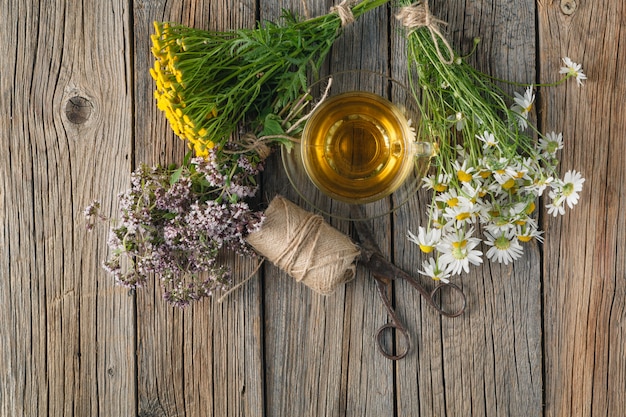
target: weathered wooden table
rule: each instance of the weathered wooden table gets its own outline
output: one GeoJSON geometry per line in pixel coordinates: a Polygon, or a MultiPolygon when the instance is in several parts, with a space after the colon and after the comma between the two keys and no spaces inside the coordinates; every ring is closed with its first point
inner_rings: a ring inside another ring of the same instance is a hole
{"type": "MultiPolygon", "coordinates": [[[[377,353],[372,334],[388,319],[367,271],[359,267],[357,278],[328,298],[320,297],[267,263],[252,281],[221,304],[209,300],[181,312],[166,305],[153,287],[131,296],[111,281],[100,266],[106,255],[106,231],[87,235],[80,215],[93,198],[101,198],[105,213],[114,213],[116,194],[126,188],[132,167],[140,163],[178,162],[185,152],[184,144],[175,138],[154,103],[149,36],[153,20],[170,20],[197,27],[219,29],[251,27],[259,20],[277,20],[282,7],[316,16],[329,11],[331,0],[120,0],[83,2],[7,0],[0,5],[0,95],[0,345],[0,416],[530,416],[618,416],[626,414],[626,269],[625,248],[626,114],[623,101],[626,94],[626,3],[616,0],[602,2],[517,0],[433,1],[430,9],[449,24],[446,32],[455,49],[469,52],[475,35],[483,38],[473,63],[494,76],[523,82],[556,80],[563,55],[583,64],[590,80],[580,89],[573,82],[555,89],[542,89],[536,107],[541,129],[563,131],[562,169],[579,169],[587,179],[579,205],[564,217],[539,216],[546,243],[528,247],[523,258],[510,267],[487,264],[458,281],[468,295],[467,314],[455,319],[439,318],[405,283],[395,285],[395,302],[413,337],[413,349],[407,358],[394,364],[377,353]]],[[[403,79],[405,46],[391,8],[381,8],[348,27],[332,51],[325,72],[362,67],[403,79]]],[[[406,230],[418,228],[427,199],[421,194],[398,211],[373,223],[382,249],[401,267],[416,274],[422,259],[416,247],[405,239],[406,230]]],[[[263,176],[263,197],[281,193],[298,202],[275,154],[263,176]]],[[[253,271],[256,261],[232,258],[239,280],[253,271]]],[[[347,233],[350,225],[334,223],[347,233]]]]}

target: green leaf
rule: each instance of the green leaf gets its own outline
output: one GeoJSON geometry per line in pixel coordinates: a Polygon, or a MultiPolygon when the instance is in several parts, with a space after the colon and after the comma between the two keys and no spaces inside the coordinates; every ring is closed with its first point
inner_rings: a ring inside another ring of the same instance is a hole
{"type": "Polygon", "coordinates": [[[193,151],[190,150],[190,151],[185,154],[181,168],[184,166],[189,167],[190,161],[193,155],[193,151]]]}
{"type": "Polygon", "coordinates": [[[170,185],[172,185],[176,183],[180,178],[182,174],[183,170],[184,167],[182,165],[172,173],[170,177],[170,185]]]}
{"type": "Polygon", "coordinates": [[[164,213],[162,217],[167,220],[171,220],[177,217],[177,214],[175,213],[168,212],[164,213]]]}
{"type": "Polygon", "coordinates": [[[268,114],[265,118],[262,131],[260,132],[259,136],[267,136],[284,135],[285,132],[281,124],[280,118],[274,114],[268,114]]]}

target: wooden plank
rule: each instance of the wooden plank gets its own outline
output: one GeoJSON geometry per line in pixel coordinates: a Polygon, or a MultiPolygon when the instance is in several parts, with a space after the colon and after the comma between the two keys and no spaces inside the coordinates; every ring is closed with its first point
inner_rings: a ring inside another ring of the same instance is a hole
{"type": "Polygon", "coordinates": [[[132,415],[135,409],[133,314],[132,303],[124,291],[117,291],[100,266],[106,255],[106,230],[87,235],[82,217],[83,208],[94,198],[101,198],[103,214],[110,215],[116,205],[113,198],[127,180],[131,137],[128,25],[128,10],[122,1],[109,2],[104,8],[92,3],[70,7],[61,1],[41,5],[31,2],[11,1],[2,3],[0,12],[6,23],[0,30],[0,43],[4,57],[0,81],[1,144],[0,170],[3,183],[0,215],[3,224],[0,239],[2,257],[1,326],[2,360],[0,415],[61,416],[73,415],[110,416],[132,415]]]}
{"type": "MultiPolygon", "coordinates": [[[[347,369],[346,406],[346,416],[394,416],[395,392],[393,373],[394,364],[378,352],[375,335],[379,327],[388,322],[387,313],[376,289],[375,281],[367,269],[358,265],[356,279],[346,289],[346,302],[350,309],[346,308],[345,330],[348,338],[349,346],[344,345],[345,364],[342,366],[347,369]]],[[[389,12],[387,7],[381,7],[362,16],[358,22],[347,27],[332,52],[330,72],[359,69],[389,75],[389,59],[390,53],[389,12]]],[[[392,238],[392,229],[391,216],[387,215],[368,221],[370,227],[383,254],[391,258],[392,238]]],[[[377,216],[392,209],[390,199],[385,199],[375,204],[367,204],[366,216],[377,216]]],[[[389,90],[378,85],[379,81],[366,76],[362,78],[370,83],[359,87],[386,97],[389,95],[389,90]]]]}
{"type": "MultiPolygon", "coordinates": [[[[160,289],[141,289],[137,298],[138,366],[139,415],[242,415],[249,416],[262,415],[264,408],[263,390],[262,335],[260,285],[256,278],[221,304],[214,300],[205,300],[180,312],[163,302],[160,289]]],[[[228,0],[200,2],[192,1],[134,1],[135,45],[135,97],[137,104],[135,111],[135,163],[181,163],[186,149],[184,143],[175,137],[153,100],[154,84],[147,71],[154,64],[150,52],[150,36],[153,32],[152,21],[157,20],[178,22],[193,27],[215,30],[226,30],[254,26],[256,2],[245,0],[234,2],[228,0]]],[[[239,281],[252,273],[257,261],[233,256],[225,260],[232,267],[235,280],[239,281]]]]}
{"type": "MultiPolygon", "coordinates": [[[[321,296],[269,265],[265,273],[265,338],[266,350],[267,416],[300,415],[333,416],[378,416],[393,415],[393,381],[392,364],[377,352],[373,336],[375,330],[387,320],[385,311],[376,293],[374,282],[365,269],[359,267],[356,279],[327,297],[321,296]]],[[[348,27],[331,52],[326,73],[350,69],[367,69],[384,73],[388,71],[388,49],[387,10],[383,8],[365,16],[358,22],[348,27]]],[[[275,157],[270,162],[265,174],[264,193],[270,198],[278,192],[306,208],[311,209],[288,185],[279,158],[275,157]]],[[[303,2],[295,0],[278,2],[264,0],[261,4],[261,19],[277,20],[281,8],[288,8],[304,15],[303,2]]],[[[374,224],[382,247],[389,248],[389,218],[374,224]]],[[[306,2],[310,17],[327,13],[332,2],[306,2]]],[[[332,224],[347,234],[350,230],[349,223],[327,218],[332,224]]],[[[318,201],[323,210],[333,210],[333,205],[322,200],[318,201]]]]}
{"type": "MultiPolygon", "coordinates": [[[[398,415],[466,415],[538,416],[542,414],[540,255],[536,245],[525,246],[525,255],[511,267],[488,263],[454,279],[467,295],[467,311],[463,316],[451,319],[442,318],[427,305],[409,285],[398,283],[396,290],[397,309],[407,324],[413,340],[413,349],[407,358],[397,363],[398,415]]],[[[431,3],[431,12],[448,23],[446,33],[454,48],[463,55],[471,50],[474,37],[482,37],[477,52],[470,60],[479,69],[499,78],[525,82],[534,82],[534,2],[483,1],[456,3],[438,1],[431,3]]],[[[419,196],[400,209],[394,217],[394,259],[398,265],[415,275],[426,257],[405,237],[408,229],[417,233],[418,226],[427,224],[426,209],[432,196],[420,191],[419,196]]],[[[394,38],[394,77],[402,79],[406,72],[403,59],[405,42],[400,35],[394,38]]],[[[434,283],[422,277],[423,283],[433,289],[434,283]]]]}
{"type": "Polygon", "coordinates": [[[626,11],[624,2],[613,1],[596,4],[569,1],[539,3],[539,48],[541,63],[541,79],[545,81],[555,80],[564,55],[581,64],[589,78],[584,87],[578,88],[573,80],[563,87],[544,90],[542,97],[545,108],[543,123],[547,129],[563,130],[564,144],[561,173],[571,169],[579,170],[586,179],[578,206],[563,217],[545,219],[546,230],[544,277],[546,387],[545,387],[546,416],[591,416],[622,415],[626,407],[626,377],[625,276],[624,241],[625,225],[622,209],[626,200],[623,183],[626,179],[625,152],[626,115],[623,110],[623,98],[626,93],[626,81],[623,69],[626,62],[626,55],[620,46],[625,43],[624,18],[626,11]]]}

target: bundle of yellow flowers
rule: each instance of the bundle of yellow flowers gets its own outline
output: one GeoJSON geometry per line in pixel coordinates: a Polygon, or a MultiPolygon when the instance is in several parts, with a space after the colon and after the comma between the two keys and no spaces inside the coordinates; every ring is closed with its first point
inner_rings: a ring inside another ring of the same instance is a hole
{"type": "Polygon", "coordinates": [[[202,30],[165,22],[154,22],[155,32],[152,36],[152,52],[155,58],[154,67],[149,71],[156,82],[155,98],[159,109],[164,112],[173,130],[180,138],[187,140],[198,156],[207,156],[211,148],[218,147],[218,152],[226,145],[234,132],[243,125],[246,132],[252,132],[258,136],[270,136],[278,142],[288,142],[285,133],[286,128],[279,114],[298,99],[307,89],[307,77],[316,74],[334,42],[338,37],[344,24],[379,6],[385,4],[390,0],[365,0],[352,7],[344,1],[327,14],[316,18],[301,20],[288,11],[284,11],[282,24],[267,22],[257,28],[220,32],[202,30]]]}

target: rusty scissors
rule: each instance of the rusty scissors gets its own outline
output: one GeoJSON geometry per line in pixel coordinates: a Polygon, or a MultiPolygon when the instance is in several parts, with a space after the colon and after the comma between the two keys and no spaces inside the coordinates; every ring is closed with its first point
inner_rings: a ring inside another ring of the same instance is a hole
{"type": "MultiPolygon", "coordinates": [[[[364,221],[358,220],[354,223],[359,239],[361,251],[359,261],[371,271],[376,281],[377,290],[386,308],[390,321],[379,328],[375,336],[378,348],[382,355],[392,360],[398,360],[404,358],[409,352],[411,345],[411,339],[407,328],[402,322],[395,311],[389,295],[389,290],[393,280],[402,279],[406,281],[419,292],[426,302],[441,315],[447,317],[456,317],[464,313],[466,305],[465,295],[459,287],[451,283],[439,283],[430,291],[421,285],[419,281],[387,260],[382,254],[374,239],[371,231],[364,221]],[[396,354],[389,353],[384,346],[384,334],[389,328],[400,333],[404,339],[404,350],[396,354]],[[461,308],[451,311],[443,308],[440,303],[436,301],[438,294],[444,289],[455,292],[461,308]]],[[[353,212],[353,219],[363,219],[360,210],[355,208],[353,212]]]]}

